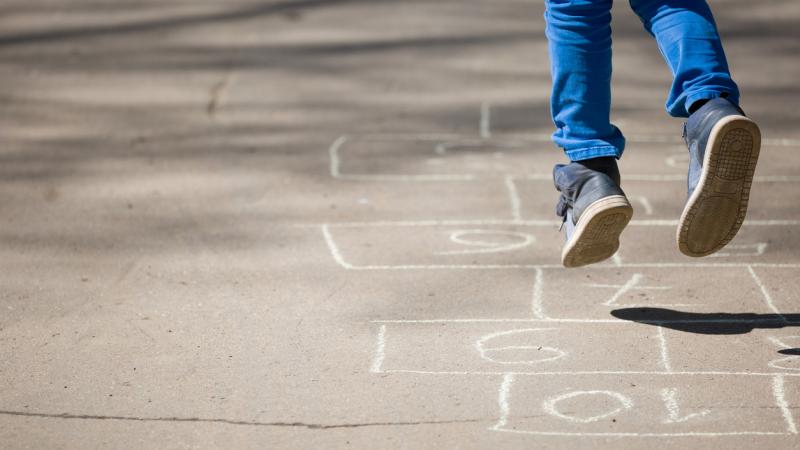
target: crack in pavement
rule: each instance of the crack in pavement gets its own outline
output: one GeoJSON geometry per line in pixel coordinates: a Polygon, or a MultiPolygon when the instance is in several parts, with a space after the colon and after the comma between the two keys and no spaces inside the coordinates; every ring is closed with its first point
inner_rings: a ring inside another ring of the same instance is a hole
{"type": "Polygon", "coordinates": [[[75,420],[108,420],[150,422],[187,422],[216,423],[234,425],[272,427],[299,427],[314,430],[323,430],[343,428],[377,427],[384,426],[406,426],[447,424],[493,422],[498,419],[472,419],[429,421],[397,422],[375,422],[344,424],[322,424],[298,422],[265,422],[193,417],[147,417],[100,415],[83,415],[64,413],[59,414],[49,413],[41,413],[18,411],[0,410],[0,415],[75,420]]]}
{"type": "Polygon", "coordinates": [[[215,83],[209,90],[209,98],[206,107],[206,112],[209,117],[216,118],[218,112],[222,105],[226,92],[233,82],[234,75],[231,73],[227,73],[222,80],[215,83]]]}

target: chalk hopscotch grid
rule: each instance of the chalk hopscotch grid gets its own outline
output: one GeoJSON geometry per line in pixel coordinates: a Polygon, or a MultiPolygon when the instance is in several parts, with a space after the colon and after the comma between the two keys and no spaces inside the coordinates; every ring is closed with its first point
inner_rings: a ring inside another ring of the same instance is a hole
{"type": "MultiPolygon", "coordinates": [[[[488,429],[494,431],[530,435],[553,436],[595,437],[708,437],[753,435],[758,436],[792,436],[798,434],[797,427],[788,404],[785,399],[784,384],[784,374],[772,374],[772,389],[775,401],[786,423],[787,431],[783,432],[763,431],[708,432],[647,433],[625,432],[571,432],[522,430],[507,428],[511,411],[510,403],[511,397],[511,389],[518,374],[514,373],[504,373],[498,394],[498,408],[501,414],[495,425],[488,429]]],[[[678,375],[678,373],[665,374],[657,372],[653,374],[670,375],[678,375]]]]}
{"type": "MultiPolygon", "coordinates": [[[[543,291],[544,279],[544,270],[536,269],[532,292],[532,318],[473,318],[451,319],[410,319],[376,320],[371,322],[380,325],[377,348],[380,354],[374,358],[383,362],[386,343],[386,324],[485,323],[546,324],[602,324],[633,325],[629,321],[618,319],[589,319],[555,318],[549,317],[544,311],[543,291]]],[[[778,323],[783,326],[800,325],[800,321],[792,321],[782,314],[776,306],[769,291],[751,266],[747,266],[748,271],[761,293],[763,302],[774,314],[776,318],[762,318],[742,319],[730,318],[710,319],[642,320],[643,324],[658,325],[656,338],[659,343],[661,361],[665,374],[673,373],[668,354],[667,340],[664,331],[663,325],[678,324],[774,324],[778,323]]],[[[697,374],[747,374],[773,376],[777,372],[761,373],[755,374],[747,372],[682,372],[697,374]]],[[[439,373],[468,374],[473,372],[437,372],[431,371],[426,373],[439,373]]],[[[800,373],[780,373],[787,376],[800,376],[800,373]]],[[[499,372],[474,372],[484,374],[495,374],[499,372]]],[[[642,373],[641,372],[612,372],[616,373],[642,373]]],[[[621,291],[629,286],[626,282],[621,291]]],[[[787,345],[778,341],[783,347],[787,345]]],[[[521,374],[530,372],[517,372],[521,374]]]]}
{"type": "MultiPolygon", "coordinates": [[[[444,173],[414,174],[346,173],[342,171],[341,149],[354,138],[350,135],[344,134],[336,138],[328,148],[329,160],[329,170],[331,177],[338,180],[359,181],[415,182],[430,181],[479,181],[482,175],[478,173],[444,173]]],[[[358,139],[380,141],[393,140],[409,142],[431,142],[433,154],[445,154],[446,150],[455,146],[478,146],[486,143],[491,136],[488,124],[482,116],[480,128],[480,138],[465,138],[461,135],[450,133],[416,133],[410,135],[386,133],[358,135],[358,139]]],[[[550,136],[543,134],[514,134],[491,144],[500,148],[526,148],[532,145],[550,142],[550,136]]],[[[677,174],[626,174],[625,180],[661,182],[685,181],[685,175],[677,174]]],[[[628,138],[629,142],[647,144],[677,144],[682,141],[666,136],[633,135],[628,138]]],[[[800,182],[800,175],[755,175],[754,182],[796,183],[800,182]]],[[[548,181],[552,180],[552,173],[531,173],[523,175],[506,175],[507,184],[514,184],[517,180],[548,181]]],[[[763,139],[761,145],[781,147],[800,147],[800,140],[790,139],[763,139]]]]}
{"type": "MultiPolygon", "coordinates": [[[[405,264],[383,265],[355,265],[347,261],[343,255],[331,229],[336,227],[351,228],[361,227],[366,228],[374,225],[367,223],[346,223],[342,224],[326,223],[319,226],[327,247],[335,262],[343,268],[349,270],[444,270],[448,269],[457,270],[469,269],[476,270],[528,269],[534,271],[544,269],[562,269],[561,264],[405,264]]],[[[742,263],[726,263],[722,262],[712,263],[699,262],[695,263],[625,263],[615,258],[609,263],[595,264],[593,268],[738,268],[756,267],[771,268],[800,268],[800,263],[760,263],[756,262],[742,263]]],[[[494,226],[502,224],[525,226],[552,226],[554,222],[514,221],[468,221],[464,222],[454,221],[423,221],[419,222],[407,221],[390,222],[382,221],[373,226],[382,227],[454,226],[460,224],[467,224],[477,226],[494,226]]],[[[639,223],[638,226],[659,226],[663,224],[639,223]]],[[[761,225],[773,226],[787,225],[784,223],[769,223],[761,225]]],[[[634,220],[629,225],[637,226],[634,220]]]]}
{"type": "MultiPolygon", "coordinates": [[[[557,436],[597,436],[642,437],[754,435],[798,435],[797,425],[785,396],[785,377],[800,377],[800,373],[774,372],[674,371],[671,366],[667,340],[662,325],[656,328],[662,371],[550,371],[536,372],[514,371],[423,371],[384,368],[387,325],[417,323],[598,323],[631,324],[624,320],[566,319],[554,319],[545,315],[542,296],[543,269],[561,268],[557,265],[412,265],[378,265],[356,266],[345,260],[331,232],[332,227],[400,227],[470,225],[482,226],[505,225],[554,226],[554,221],[522,220],[521,203],[516,185],[518,180],[550,180],[551,174],[529,174],[524,176],[504,175],[504,182],[508,193],[512,220],[499,220],[443,221],[437,220],[356,222],[320,225],[327,246],[334,260],[345,270],[513,269],[531,269],[535,275],[531,306],[533,319],[462,319],[378,320],[372,322],[379,325],[371,369],[373,373],[419,374],[426,375],[502,375],[498,396],[499,419],[489,430],[512,433],[557,436]],[[507,428],[510,412],[511,389],[517,376],[601,375],[654,375],[665,376],[688,375],[720,375],[754,377],[771,377],[774,400],[786,423],[786,432],[753,431],[666,433],[600,433],[516,430],[507,428]]],[[[342,174],[339,150],[348,140],[350,136],[342,135],[329,147],[330,173],[334,179],[364,181],[470,181],[478,179],[476,174],[342,174]]],[[[615,254],[611,265],[600,265],[596,268],[739,267],[745,267],[760,290],[766,304],[785,325],[794,325],[776,307],[767,289],[756,273],[753,267],[799,268],[800,264],[784,263],[660,263],[626,264],[615,254]]],[[[773,323],[775,320],[759,319],[705,319],[643,322],[658,325],[673,323],[773,323]]],[[[416,136],[383,134],[369,135],[373,139],[452,140],[460,139],[459,135],[430,133],[416,136]]],[[[481,106],[479,133],[482,140],[491,138],[491,105],[485,101],[481,106]]],[[[678,175],[659,175],[635,174],[625,177],[632,180],[651,181],[677,181],[685,178],[678,175]]],[[[520,135],[504,145],[513,146],[522,145],[526,142],[547,142],[551,137],[544,135],[520,135]]],[[[746,221],[748,226],[774,226],[799,225],[800,221],[792,220],[746,221]]],[[[656,136],[631,136],[631,141],[646,143],[677,143],[676,139],[656,136]]],[[[677,220],[641,220],[631,222],[631,226],[676,226],[677,220]]],[[[785,182],[799,182],[800,176],[760,176],[756,181],[785,182]]],[[[800,146],[800,140],[784,139],[764,140],[764,145],[785,146],[800,146]]],[[[441,154],[447,149],[441,145],[436,150],[441,154]]],[[[647,199],[643,198],[643,205],[647,211],[647,199]]]]}
{"type": "MultiPolygon", "coordinates": [[[[432,174],[342,174],[340,149],[352,138],[348,135],[341,135],[329,146],[330,175],[333,179],[356,181],[389,181],[412,182],[437,181],[478,181],[481,175],[474,173],[448,174],[444,173],[432,174]]],[[[433,153],[444,154],[448,148],[457,144],[447,141],[456,141],[458,145],[473,146],[483,144],[491,137],[490,124],[490,105],[484,102],[481,106],[481,116],[479,129],[480,139],[464,139],[454,134],[426,134],[413,136],[386,134],[360,135],[360,139],[393,139],[409,141],[427,141],[436,142],[433,153]]],[[[518,180],[541,181],[552,181],[552,173],[533,173],[524,175],[516,175],[506,174],[503,178],[510,204],[512,222],[523,222],[522,205],[517,186],[518,180]]],[[[492,144],[501,148],[523,148],[533,143],[550,142],[550,135],[526,134],[492,144]]],[[[666,182],[685,181],[685,174],[626,174],[626,179],[632,181],[666,182]]],[[[800,182],[800,176],[792,175],[755,175],[754,182],[796,183],[800,182]]],[[[628,141],[653,144],[681,142],[665,136],[632,136],[628,141]]],[[[745,225],[800,225],[800,221],[791,220],[746,221],[745,225]]],[[[769,139],[762,141],[763,145],[784,146],[800,146],[800,140],[786,139],[769,139]]],[[[677,221],[633,221],[630,225],[653,224],[675,226],[677,221]]],[[[646,213],[652,209],[647,198],[641,197],[641,201],[646,213]]]]}
{"type": "MultiPolygon", "coordinates": [[[[431,371],[396,369],[385,369],[381,367],[386,353],[386,321],[373,321],[382,324],[379,329],[376,346],[376,352],[373,359],[373,373],[454,376],[501,376],[502,380],[498,392],[498,406],[500,415],[495,425],[488,429],[492,431],[534,435],[600,437],[604,436],[627,437],[670,437],[687,436],[704,437],[746,435],[759,435],[790,436],[799,434],[791,408],[785,398],[785,378],[800,378],[800,373],[776,372],[686,371],[673,371],[670,365],[662,327],[657,328],[660,338],[662,371],[543,371],[537,372],[506,370],[500,371],[431,371]],[[523,430],[506,428],[511,416],[511,392],[516,377],[538,377],[587,376],[607,375],[624,376],[639,375],[664,377],[681,376],[727,376],[769,378],[772,380],[772,391],[776,407],[780,412],[787,428],[785,432],[766,431],[704,432],[639,433],[631,432],[584,432],[523,430]]],[[[536,320],[543,324],[551,324],[554,320],[536,320]]]]}
{"type": "MultiPolygon", "coordinates": [[[[527,324],[536,323],[544,325],[556,323],[612,323],[622,325],[632,325],[628,322],[620,320],[590,320],[552,319],[546,318],[526,319],[455,319],[433,320],[377,320],[372,322],[380,325],[373,364],[373,372],[396,374],[467,376],[503,376],[498,395],[500,417],[495,425],[489,429],[493,431],[535,435],[570,436],[661,437],[685,436],[706,437],[737,435],[765,435],[786,436],[798,434],[796,423],[790,407],[785,398],[784,381],[786,377],[794,378],[800,377],[800,373],[782,372],[683,371],[674,371],[671,366],[663,327],[656,327],[657,339],[660,349],[660,364],[664,367],[662,371],[540,371],[537,372],[504,370],[500,371],[430,371],[395,369],[384,369],[382,365],[385,358],[386,346],[386,324],[433,323],[518,323],[523,322],[527,324]],[[773,381],[773,395],[776,407],[780,410],[786,425],[787,432],[759,431],[660,433],[614,433],[610,432],[600,433],[520,430],[506,428],[510,414],[511,388],[516,376],[578,376],[581,375],[592,375],[703,376],[770,377],[773,381]]],[[[694,319],[687,320],[653,321],[655,325],[674,323],[774,323],[775,320],[757,320],[694,319]]],[[[765,302],[771,305],[771,298],[769,293],[751,269],[749,269],[762,291],[765,302]]],[[[540,275],[542,271],[538,269],[534,291],[534,298],[541,285],[540,275]]],[[[786,325],[796,323],[787,320],[784,316],[777,313],[786,325]]]]}
{"type": "MultiPolygon", "coordinates": [[[[428,371],[397,369],[387,369],[383,367],[387,345],[387,325],[395,324],[451,322],[462,323],[539,323],[543,324],[566,323],[611,323],[621,325],[632,325],[624,320],[566,319],[555,319],[545,315],[543,303],[543,268],[533,267],[535,280],[532,290],[532,319],[467,319],[377,320],[372,322],[379,325],[371,371],[375,373],[459,376],[503,376],[498,395],[500,415],[497,423],[489,429],[493,431],[532,435],[600,437],[604,436],[613,437],[706,437],[744,435],[765,436],[790,436],[798,433],[793,413],[785,398],[784,381],[786,377],[793,378],[800,377],[800,373],[782,372],[681,371],[674,371],[670,363],[666,337],[661,326],[656,329],[662,371],[541,371],[537,372],[519,371],[428,371]],[[776,407],[780,410],[786,424],[786,432],[757,431],[665,433],[618,433],[610,432],[600,433],[521,430],[506,428],[510,414],[511,387],[516,376],[574,376],[591,375],[702,376],[715,376],[770,377],[773,381],[773,394],[776,407]]],[[[753,264],[744,264],[746,268],[761,292],[765,303],[785,325],[800,323],[790,321],[776,308],[769,292],[753,268],[753,264]]],[[[695,319],[687,320],[652,321],[656,325],[675,323],[774,323],[771,319],[695,319]]],[[[335,245],[331,249],[334,259],[338,259],[342,265],[347,265],[335,245]]],[[[323,233],[330,237],[328,228],[323,227],[323,233]]]]}

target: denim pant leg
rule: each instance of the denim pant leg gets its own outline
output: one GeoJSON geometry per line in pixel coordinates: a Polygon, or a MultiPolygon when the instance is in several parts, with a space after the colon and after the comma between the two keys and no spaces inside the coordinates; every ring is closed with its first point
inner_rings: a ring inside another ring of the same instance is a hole
{"type": "Polygon", "coordinates": [[[714,19],[710,8],[704,0],[630,0],[631,7],[642,21],[647,31],[655,37],[659,47],[674,77],[673,83],[666,104],[667,112],[674,117],[688,117],[691,104],[699,100],[717,98],[723,96],[735,103],[739,104],[739,91],[730,74],[728,65],[714,19]]]}
{"type": "Polygon", "coordinates": [[[611,14],[612,0],[546,0],[546,34],[548,38],[552,80],[551,111],[556,130],[552,137],[554,143],[563,149],[570,160],[575,161],[602,156],[620,157],[624,149],[625,141],[619,129],[610,123],[611,91],[611,14]]]}

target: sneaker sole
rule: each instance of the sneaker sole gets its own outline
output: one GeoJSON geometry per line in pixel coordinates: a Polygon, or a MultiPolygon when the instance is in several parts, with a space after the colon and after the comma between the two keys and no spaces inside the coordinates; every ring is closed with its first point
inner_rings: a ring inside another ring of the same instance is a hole
{"type": "Polygon", "coordinates": [[[568,268],[584,266],[602,261],[614,255],[619,247],[619,237],[633,216],[633,210],[626,197],[619,195],[614,195],[599,200],[591,204],[582,214],[577,223],[571,239],[566,243],[562,252],[562,264],[568,268]]]}
{"type": "Polygon", "coordinates": [[[680,252],[691,257],[700,257],[709,255],[721,249],[734,238],[745,219],[753,177],[760,151],[761,141],[760,131],[756,123],[743,116],[730,116],[720,120],[713,128],[708,141],[703,163],[703,170],[697,187],[685,206],[677,228],[677,241],[680,252]]]}

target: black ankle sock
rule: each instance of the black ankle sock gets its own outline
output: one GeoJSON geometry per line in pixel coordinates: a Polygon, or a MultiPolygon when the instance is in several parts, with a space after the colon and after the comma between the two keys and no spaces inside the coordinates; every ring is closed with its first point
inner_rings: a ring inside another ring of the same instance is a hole
{"type": "Polygon", "coordinates": [[[616,158],[611,156],[604,157],[600,157],[577,161],[574,162],[587,168],[596,171],[604,173],[609,176],[618,184],[620,183],[620,175],[616,158]]]}
{"type": "Polygon", "coordinates": [[[688,110],[689,114],[693,114],[695,112],[699,109],[709,101],[709,99],[702,99],[696,101],[690,106],[688,110]]]}
{"type": "MultiPolygon", "coordinates": [[[[696,101],[690,105],[688,110],[689,114],[692,114],[698,110],[709,101],[712,99],[701,99],[696,101]]],[[[721,92],[720,97],[721,98],[727,99],[729,95],[728,93],[722,93],[721,92]]]]}
{"type": "Polygon", "coordinates": [[[584,160],[576,161],[575,162],[584,166],[592,170],[603,172],[605,173],[608,168],[615,167],[617,166],[615,157],[608,156],[606,157],[600,157],[589,159],[584,160]]]}

